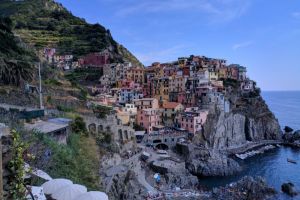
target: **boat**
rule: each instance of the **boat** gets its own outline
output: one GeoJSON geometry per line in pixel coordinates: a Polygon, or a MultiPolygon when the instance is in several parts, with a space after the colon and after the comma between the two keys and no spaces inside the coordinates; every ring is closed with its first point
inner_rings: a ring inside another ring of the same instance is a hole
{"type": "Polygon", "coordinates": [[[298,163],[294,160],[288,158],[287,161],[288,162],[295,164],[296,164],[298,163]]]}

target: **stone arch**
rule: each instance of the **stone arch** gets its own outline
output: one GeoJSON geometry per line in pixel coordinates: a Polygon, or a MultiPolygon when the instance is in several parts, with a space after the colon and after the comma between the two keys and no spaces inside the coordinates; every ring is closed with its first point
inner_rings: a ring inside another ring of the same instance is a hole
{"type": "Polygon", "coordinates": [[[95,134],[96,132],[96,124],[94,123],[90,124],[89,123],[88,128],[89,132],[95,134]]]}
{"type": "Polygon", "coordinates": [[[99,134],[101,132],[103,132],[103,125],[98,125],[98,130],[99,134]]]}
{"type": "Polygon", "coordinates": [[[119,138],[122,142],[123,141],[123,137],[122,130],[120,129],[118,130],[119,138]]]}
{"type": "Polygon", "coordinates": [[[129,139],[128,131],[126,129],[124,132],[126,140],[130,140],[129,139]]]}

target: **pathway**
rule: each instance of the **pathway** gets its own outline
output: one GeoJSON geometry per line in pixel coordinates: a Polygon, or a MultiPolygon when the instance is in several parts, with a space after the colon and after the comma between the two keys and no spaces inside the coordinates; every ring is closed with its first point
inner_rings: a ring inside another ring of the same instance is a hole
{"type": "Polygon", "coordinates": [[[232,148],[225,150],[230,154],[239,154],[244,153],[255,148],[257,148],[262,146],[271,145],[282,144],[282,141],[274,140],[264,140],[262,141],[256,142],[252,142],[248,143],[245,145],[240,146],[238,147],[232,148]]]}

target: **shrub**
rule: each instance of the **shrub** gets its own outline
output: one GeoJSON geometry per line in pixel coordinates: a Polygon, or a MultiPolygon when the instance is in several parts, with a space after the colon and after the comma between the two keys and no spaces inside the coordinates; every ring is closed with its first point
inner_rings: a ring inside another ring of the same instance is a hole
{"type": "Polygon", "coordinates": [[[72,131],[79,134],[83,135],[88,136],[88,132],[86,128],[86,124],[83,119],[82,117],[77,116],[73,122],[71,123],[72,131]]]}
{"type": "Polygon", "coordinates": [[[57,110],[65,112],[74,112],[74,109],[72,108],[67,107],[62,105],[58,105],[57,108],[57,110]]]}

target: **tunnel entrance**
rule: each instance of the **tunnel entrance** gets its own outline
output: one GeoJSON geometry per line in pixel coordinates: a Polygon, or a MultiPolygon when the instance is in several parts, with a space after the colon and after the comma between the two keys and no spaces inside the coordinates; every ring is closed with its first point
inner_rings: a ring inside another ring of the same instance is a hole
{"type": "Polygon", "coordinates": [[[157,144],[156,147],[157,149],[164,150],[168,150],[169,149],[168,145],[167,145],[163,143],[159,143],[161,144],[157,144]]]}

